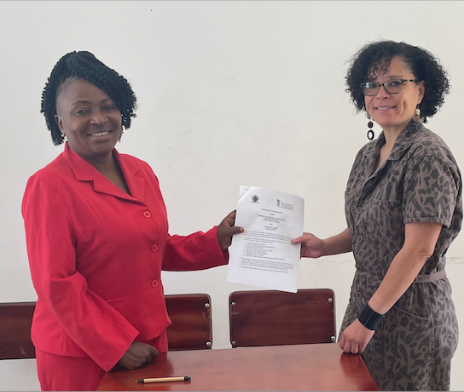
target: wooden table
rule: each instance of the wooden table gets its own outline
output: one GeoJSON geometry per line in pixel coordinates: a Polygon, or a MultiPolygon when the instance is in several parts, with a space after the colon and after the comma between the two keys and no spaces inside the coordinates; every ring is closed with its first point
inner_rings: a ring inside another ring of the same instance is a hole
{"type": "Polygon", "coordinates": [[[145,390],[154,390],[217,391],[221,390],[238,391],[249,390],[247,391],[338,390],[350,391],[359,390],[379,390],[360,356],[343,353],[337,343],[331,344],[317,344],[282,346],[248,347],[229,349],[178,351],[163,353],[151,364],[138,369],[113,371],[107,373],[99,386],[98,391],[145,390]],[[191,382],[177,382],[144,384],[136,383],[137,379],[170,376],[191,376],[191,382]]]}

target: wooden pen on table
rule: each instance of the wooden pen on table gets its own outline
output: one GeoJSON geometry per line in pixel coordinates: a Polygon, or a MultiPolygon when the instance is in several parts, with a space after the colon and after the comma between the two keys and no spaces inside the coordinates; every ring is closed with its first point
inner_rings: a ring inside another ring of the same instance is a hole
{"type": "Polygon", "coordinates": [[[144,379],[136,380],[137,383],[157,383],[166,382],[185,381],[189,381],[192,379],[188,376],[183,376],[185,377],[172,377],[152,378],[148,378],[144,379]]]}

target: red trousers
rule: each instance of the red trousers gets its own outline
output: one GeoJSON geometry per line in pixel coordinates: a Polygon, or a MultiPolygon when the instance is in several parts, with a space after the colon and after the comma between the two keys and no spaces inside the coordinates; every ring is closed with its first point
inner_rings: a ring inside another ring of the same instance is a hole
{"type": "MultiPolygon", "coordinates": [[[[89,357],[74,357],[57,355],[46,352],[36,348],[37,372],[42,391],[95,391],[97,388],[106,372],[94,361],[89,357]]],[[[160,352],[167,352],[168,348],[166,335],[166,331],[163,334],[148,343],[156,348],[160,352]]]]}

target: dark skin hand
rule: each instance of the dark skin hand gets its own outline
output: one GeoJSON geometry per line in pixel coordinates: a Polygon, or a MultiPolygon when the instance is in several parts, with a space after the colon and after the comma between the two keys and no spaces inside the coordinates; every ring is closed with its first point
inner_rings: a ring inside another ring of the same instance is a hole
{"type": "Polygon", "coordinates": [[[241,227],[234,227],[236,214],[236,210],[234,210],[225,217],[222,221],[217,228],[217,237],[220,245],[223,250],[227,249],[231,245],[232,241],[232,236],[241,233],[245,230],[241,227]]]}
{"type": "Polygon", "coordinates": [[[152,362],[156,359],[159,354],[158,350],[152,346],[148,344],[136,341],[134,341],[126,352],[120,360],[119,360],[118,364],[128,369],[135,369],[152,362]]]}

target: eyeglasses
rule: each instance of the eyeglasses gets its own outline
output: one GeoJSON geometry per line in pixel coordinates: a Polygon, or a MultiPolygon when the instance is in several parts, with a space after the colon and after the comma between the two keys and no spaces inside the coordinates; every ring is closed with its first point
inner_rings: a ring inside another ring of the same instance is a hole
{"type": "Polygon", "coordinates": [[[402,90],[404,83],[409,82],[417,82],[417,79],[392,79],[384,83],[370,82],[366,82],[359,85],[363,91],[365,96],[375,96],[379,91],[381,86],[383,86],[387,93],[392,94],[397,94],[402,90]]]}

